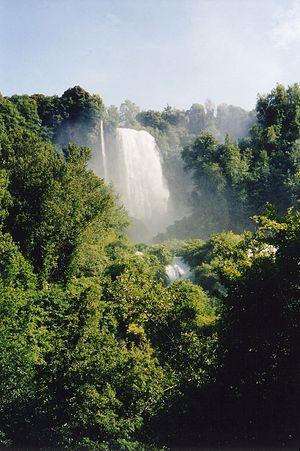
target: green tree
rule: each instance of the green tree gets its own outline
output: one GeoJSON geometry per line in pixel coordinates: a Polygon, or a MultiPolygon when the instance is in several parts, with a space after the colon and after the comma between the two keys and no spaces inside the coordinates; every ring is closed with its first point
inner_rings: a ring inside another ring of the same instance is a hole
{"type": "Polygon", "coordinates": [[[254,193],[253,202],[256,208],[261,210],[266,202],[272,202],[282,212],[291,205],[296,205],[299,195],[297,177],[299,170],[299,161],[295,156],[300,134],[300,117],[299,113],[300,95],[299,85],[295,84],[286,89],[280,84],[266,96],[260,96],[257,103],[257,123],[251,130],[251,147],[253,158],[251,171],[253,175],[253,181],[249,187],[249,192],[254,193]]]}
{"type": "Polygon", "coordinates": [[[187,112],[189,120],[189,130],[195,135],[199,135],[201,131],[203,131],[205,127],[205,110],[203,105],[195,103],[190,108],[187,112]]]}
{"type": "Polygon", "coordinates": [[[138,123],[137,122],[136,117],[140,111],[138,106],[133,102],[130,101],[130,100],[126,100],[121,104],[120,109],[120,117],[122,125],[126,127],[132,128],[136,127],[138,123]]]}
{"type": "Polygon", "coordinates": [[[218,430],[221,436],[226,421],[227,426],[223,431],[227,444],[262,446],[295,446],[299,443],[297,418],[299,357],[297,350],[299,339],[299,251],[300,223],[299,213],[288,212],[282,219],[272,212],[258,219],[262,226],[248,243],[252,250],[253,262],[232,284],[225,301],[226,305],[221,325],[220,342],[220,369],[218,381],[222,388],[224,410],[218,430]]]}

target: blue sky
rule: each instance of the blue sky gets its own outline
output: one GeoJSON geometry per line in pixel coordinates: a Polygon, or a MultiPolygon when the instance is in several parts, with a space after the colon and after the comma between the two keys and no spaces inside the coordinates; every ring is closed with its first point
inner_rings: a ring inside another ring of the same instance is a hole
{"type": "Polygon", "coordinates": [[[87,90],[100,94],[106,103],[119,105],[126,98],[137,103],[140,107],[161,109],[167,104],[185,109],[195,102],[203,103],[208,97],[218,104],[222,102],[239,105],[248,109],[254,107],[257,93],[267,92],[279,82],[286,84],[300,81],[300,0],[85,0],[0,0],[0,57],[1,61],[0,78],[0,91],[5,95],[41,92],[48,94],[60,94],[69,87],[79,84],[87,90]]]}

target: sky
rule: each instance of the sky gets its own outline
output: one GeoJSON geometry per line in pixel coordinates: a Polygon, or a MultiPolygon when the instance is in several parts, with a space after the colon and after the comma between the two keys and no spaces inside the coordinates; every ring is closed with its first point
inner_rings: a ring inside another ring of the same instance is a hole
{"type": "Polygon", "coordinates": [[[79,85],[91,92],[100,94],[106,105],[118,105],[127,98],[145,109],[162,109],[166,104],[179,108],[188,108],[194,103],[204,103],[207,97],[217,104],[224,103],[238,105],[248,110],[254,107],[258,93],[268,93],[277,83],[290,84],[300,81],[300,0],[0,0],[0,91],[3,95],[40,93],[61,95],[69,87],[79,85]]]}

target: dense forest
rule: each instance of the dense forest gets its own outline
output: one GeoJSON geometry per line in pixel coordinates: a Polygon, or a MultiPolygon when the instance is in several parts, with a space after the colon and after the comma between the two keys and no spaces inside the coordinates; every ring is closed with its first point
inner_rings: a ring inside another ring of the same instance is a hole
{"type": "Polygon", "coordinates": [[[78,86],[67,90],[62,96],[26,95],[0,98],[0,443],[2,447],[47,449],[147,450],[213,447],[226,448],[299,447],[299,419],[300,223],[299,203],[300,181],[300,86],[277,86],[269,94],[258,97],[255,113],[231,106],[194,105],[186,112],[167,106],[163,112],[143,111],[127,100],[120,108],[106,107],[99,96],[90,94],[78,86]],[[118,126],[148,130],[157,139],[173,198],[188,206],[190,213],[178,220],[150,244],[133,244],[126,234],[129,218],[114,190],[92,171],[93,152],[96,147],[100,120],[111,133],[118,126]],[[191,267],[193,279],[168,283],[164,270],[176,254],[191,267]]]}

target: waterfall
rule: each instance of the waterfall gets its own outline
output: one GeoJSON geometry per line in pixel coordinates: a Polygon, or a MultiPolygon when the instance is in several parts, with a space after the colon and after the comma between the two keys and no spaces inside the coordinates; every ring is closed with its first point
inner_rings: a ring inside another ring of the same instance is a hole
{"type": "Polygon", "coordinates": [[[157,215],[161,215],[167,212],[167,204],[169,196],[169,192],[167,187],[164,182],[158,147],[157,146],[154,137],[144,130],[139,131],[123,128],[117,128],[117,134],[118,146],[120,150],[120,158],[122,162],[121,166],[123,167],[122,178],[119,182],[119,188],[125,204],[133,217],[142,220],[153,221],[157,215]]]}
{"type": "Polygon", "coordinates": [[[148,131],[125,128],[118,128],[104,140],[103,125],[101,120],[100,129],[100,141],[101,151],[99,155],[102,161],[97,164],[96,173],[113,184],[133,221],[131,232],[132,238],[138,241],[148,240],[157,233],[165,228],[167,223],[169,191],[163,176],[159,149],[153,136],[148,131]]]}
{"type": "Polygon", "coordinates": [[[174,256],[172,264],[166,265],[165,271],[167,278],[168,282],[171,283],[177,280],[188,279],[191,277],[190,267],[184,262],[182,257],[174,256]]]}
{"type": "Polygon", "coordinates": [[[108,172],[106,156],[105,142],[104,138],[103,121],[102,119],[100,122],[100,139],[101,153],[103,169],[103,176],[105,181],[108,181],[108,176],[109,178],[108,172]]]}

